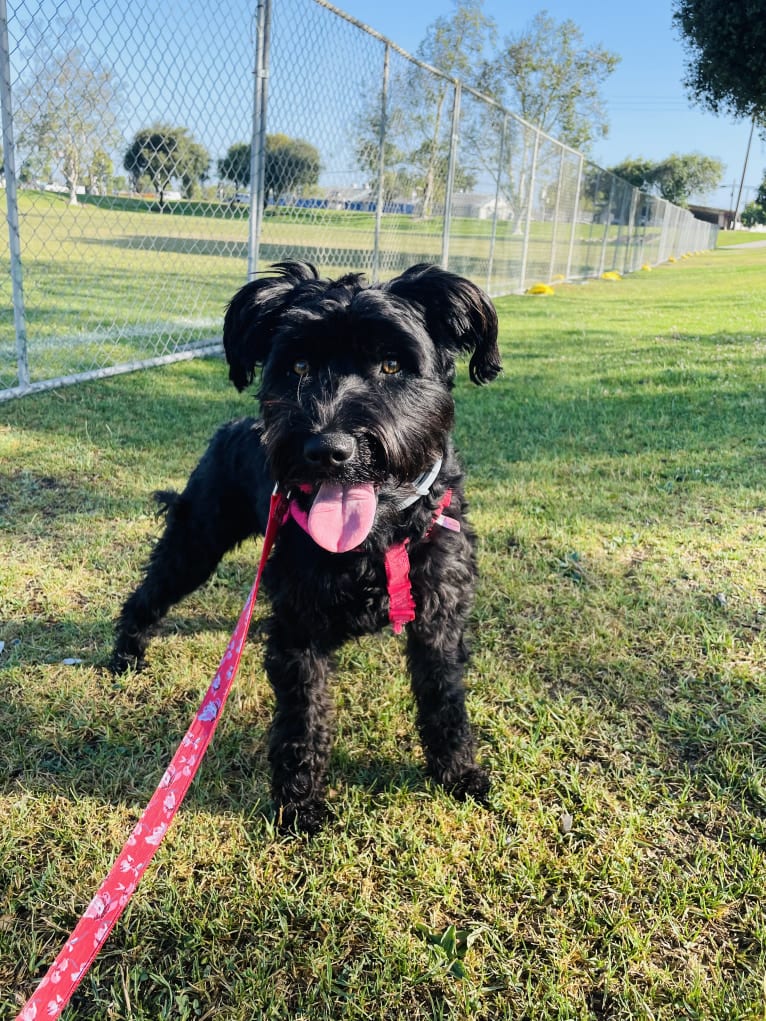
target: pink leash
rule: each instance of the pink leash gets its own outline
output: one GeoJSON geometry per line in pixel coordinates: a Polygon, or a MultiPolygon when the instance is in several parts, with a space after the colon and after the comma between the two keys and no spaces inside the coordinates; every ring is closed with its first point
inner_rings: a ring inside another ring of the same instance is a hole
{"type": "Polygon", "coordinates": [[[264,567],[287,509],[286,499],[275,491],[271,498],[269,517],[255,581],[223,658],[197,713],[151,799],[109,872],[64,946],[15,1021],[32,1021],[58,1018],[70,1000],[126,906],[163,839],[193,780],[215,731],[236,674],[249,627],[264,567]]]}
{"type": "MultiPolygon", "coordinates": [[[[293,508],[287,499],[275,489],[272,495],[263,546],[255,581],[223,658],[197,713],[142,815],[112,867],[64,946],[33,994],[18,1015],[15,1021],[36,1021],[43,1018],[56,1019],[61,1015],[124,910],[161,843],[193,780],[215,731],[238,669],[265,565],[280,527],[293,508]]],[[[403,624],[415,619],[415,607],[409,580],[409,561],[406,541],[393,547],[386,554],[385,564],[390,601],[389,615],[395,633],[401,633],[403,624]]],[[[452,493],[448,490],[434,516],[434,524],[459,532],[460,523],[442,513],[450,504],[452,493]]]]}

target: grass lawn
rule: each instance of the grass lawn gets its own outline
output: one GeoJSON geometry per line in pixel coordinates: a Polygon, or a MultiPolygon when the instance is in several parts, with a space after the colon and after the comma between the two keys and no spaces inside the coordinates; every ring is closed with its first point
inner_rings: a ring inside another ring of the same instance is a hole
{"type": "MultiPolygon", "coordinates": [[[[386,1019],[752,1021],[766,1012],[766,646],[766,250],[719,250],[617,281],[561,286],[552,297],[509,297],[498,301],[506,374],[487,389],[458,384],[458,443],[469,472],[483,581],[474,614],[469,703],[484,761],[495,780],[492,811],[457,804],[423,780],[401,641],[387,634],[350,645],[340,655],[335,686],[337,738],[330,771],[334,820],[313,841],[276,836],[270,817],[265,749],[272,697],[261,668],[262,605],[234,692],[206,761],[162,849],[75,999],[68,1019],[162,1019],[386,1019]]],[[[145,805],[216,668],[251,582],[258,551],[252,542],[225,560],[211,584],[174,610],[154,643],[147,672],[115,681],[105,670],[113,618],[158,531],[149,494],[158,487],[181,485],[217,424],[253,407],[226,385],[224,365],[211,359],[125,376],[0,405],[0,671],[0,1021],[10,1021],[69,933],[145,805]]]]}
{"type": "MultiPolygon", "coordinates": [[[[33,383],[165,355],[219,339],[222,313],[234,290],[245,281],[249,223],[241,208],[219,203],[168,203],[163,214],[138,201],[86,198],[75,208],[60,194],[22,190],[19,196],[23,277],[30,375],[33,383]]],[[[578,278],[659,259],[660,227],[640,228],[629,240],[626,227],[578,222],[574,229],[566,223],[532,222],[528,244],[510,220],[498,223],[493,243],[491,221],[456,217],[450,222],[449,267],[502,295],[565,274],[578,278]]],[[[265,212],[260,250],[260,269],[287,257],[307,259],[329,276],[362,269],[371,275],[375,217],[369,212],[289,209],[265,212]]],[[[443,219],[385,214],[381,226],[380,277],[389,278],[416,262],[437,262],[441,259],[443,219]]],[[[17,385],[17,359],[9,278],[5,304],[0,303],[0,390],[17,385]]],[[[0,241],[0,264],[7,257],[0,241]]]]}
{"type": "Polygon", "coordinates": [[[734,231],[719,231],[717,238],[717,247],[725,247],[758,241],[766,241],[766,230],[738,230],[734,231]]]}

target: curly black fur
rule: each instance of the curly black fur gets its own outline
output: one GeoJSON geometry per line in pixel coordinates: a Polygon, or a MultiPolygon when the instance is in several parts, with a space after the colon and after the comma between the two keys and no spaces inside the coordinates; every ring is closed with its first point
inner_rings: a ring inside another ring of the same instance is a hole
{"type": "Polygon", "coordinates": [[[381,629],[389,620],[384,555],[390,545],[407,539],[416,618],[407,628],[407,653],[417,710],[417,725],[430,774],[458,797],[485,801],[490,781],[475,761],[462,678],[468,655],[463,635],[476,584],[475,537],[467,522],[462,473],[451,442],[454,408],[451,392],[457,355],[470,352],[470,377],[477,383],[489,382],[500,370],[495,309],[483,292],[469,281],[431,266],[416,266],[388,283],[367,287],[359,274],[323,281],[308,263],[285,263],[238,291],[228,308],[224,325],[224,344],[232,382],[241,390],[252,382],[260,366],[260,419],[242,418],[219,429],[182,492],[156,494],[167,516],[164,532],[153,551],[143,582],[122,607],[112,662],[115,671],[141,667],[150,635],[170,607],[207,580],[226,551],[264,529],[273,485],[298,492],[297,499],[307,509],[320,483],[374,483],[379,501],[372,530],[360,548],[344,553],[326,552],[292,518],[282,527],[263,579],[272,610],[264,664],[276,698],[269,753],[273,796],[280,825],[314,832],[324,816],[325,775],[331,744],[328,680],[332,654],[349,638],[381,629]],[[441,459],[441,468],[427,495],[402,510],[408,484],[441,459]],[[460,533],[431,527],[434,514],[447,490],[453,491],[449,514],[461,522],[460,533]]]}

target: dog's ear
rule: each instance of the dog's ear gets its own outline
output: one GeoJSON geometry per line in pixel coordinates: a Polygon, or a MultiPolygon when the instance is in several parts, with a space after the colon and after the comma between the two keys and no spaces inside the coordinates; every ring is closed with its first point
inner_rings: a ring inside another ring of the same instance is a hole
{"type": "Polygon", "coordinates": [[[241,391],[253,381],[256,367],[263,364],[268,357],[273,337],[281,315],[294,299],[296,288],[304,289],[319,278],[315,266],[305,262],[284,262],[271,265],[275,275],[260,278],[247,284],[236,293],[226,310],[223,329],[223,343],[232,383],[241,391]]]}
{"type": "Polygon", "coordinates": [[[477,286],[465,278],[428,264],[420,264],[410,268],[400,276],[384,285],[384,289],[423,310],[428,331],[437,347],[443,347],[453,354],[471,353],[469,365],[470,378],[474,383],[483,384],[492,381],[502,369],[497,343],[498,325],[497,313],[488,296],[477,286]]]}

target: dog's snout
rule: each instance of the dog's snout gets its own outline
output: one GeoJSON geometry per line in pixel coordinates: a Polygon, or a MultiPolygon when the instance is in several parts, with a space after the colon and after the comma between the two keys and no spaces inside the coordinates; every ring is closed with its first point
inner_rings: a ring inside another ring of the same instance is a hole
{"type": "Polygon", "coordinates": [[[311,466],[328,468],[341,466],[351,460],[356,450],[354,438],[344,433],[321,433],[310,437],[305,441],[303,450],[304,458],[311,466]]]}

